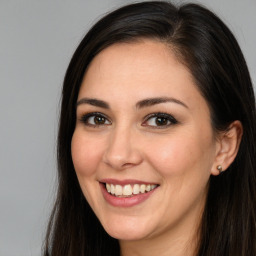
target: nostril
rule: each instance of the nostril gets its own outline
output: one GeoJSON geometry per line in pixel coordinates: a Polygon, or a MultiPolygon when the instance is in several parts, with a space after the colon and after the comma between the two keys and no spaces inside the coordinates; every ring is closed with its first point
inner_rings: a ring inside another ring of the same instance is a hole
{"type": "Polygon", "coordinates": [[[124,163],[122,167],[124,168],[128,168],[134,166],[136,164],[129,163],[125,163],[125,165],[124,163]]]}

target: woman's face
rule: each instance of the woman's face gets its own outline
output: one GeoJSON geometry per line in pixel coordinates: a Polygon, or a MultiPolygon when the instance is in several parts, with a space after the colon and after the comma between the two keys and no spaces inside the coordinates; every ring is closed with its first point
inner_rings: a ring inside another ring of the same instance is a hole
{"type": "Polygon", "coordinates": [[[77,121],[72,140],[72,157],[78,180],[85,197],[105,229],[112,236],[121,240],[137,240],[170,235],[174,232],[181,235],[191,232],[198,223],[205,201],[207,190],[207,184],[212,171],[216,166],[215,159],[218,146],[211,125],[209,109],[205,100],[197,89],[190,73],[186,67],[182,65],[165,45],[159,42],[146,40],[141,42],[116,44],[100,52],[92,61],[85,75],[79,92],[77,104],[77,121]]]}

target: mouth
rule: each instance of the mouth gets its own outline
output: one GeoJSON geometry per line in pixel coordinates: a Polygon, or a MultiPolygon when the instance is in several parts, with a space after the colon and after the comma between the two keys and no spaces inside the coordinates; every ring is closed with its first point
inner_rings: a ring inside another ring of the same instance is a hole
{"type": "Polygon", "coordinates": [[[145,201],[153,195],[160,185],[152,183],[145,183],[141,181],[131,180],[120,181],[112,179],[106,179],[105,181],[101,180],[99,183],[105,200],[111,205],[117,207],[131,207],[140,204],[145,201]]]}
{"type": "Polygon", "coordinates": [[[135,196],[133,195],[143,194],[147,193],[155,189],[158,185],[156,184],[128,184],[124,185],[116,184],[104,183],[106,189],[108,193],[114,196],[119,197],[126,197],[124,198],[135,196]]]}

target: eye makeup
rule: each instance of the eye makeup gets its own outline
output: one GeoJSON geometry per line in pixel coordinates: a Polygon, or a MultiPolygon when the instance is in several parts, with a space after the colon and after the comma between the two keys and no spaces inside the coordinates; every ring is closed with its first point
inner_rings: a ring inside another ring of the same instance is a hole
{"type": "Polygon", "coordinates": [[[157,113],[153,113],[146,116],[145,121],[143,121],[142,126],[147,126],[158,129],[163,129],[169,127],[169,126],[177,124],[179,122],[171,115],[166,113],[158,112],[157,113]]]}
{"type": "MultiPolygon", "coordinates": [[[[178,123],[177,119],[175,118],[170,114],[162,112],[158,112],[156,113],[152,113],[147,115],[143,120],[141,124],[141,126],[156,129],[164,129],[169,127],[178,123]]],[[[89,113],[82,115],[78,120],[86,126],[95,127],[110,125],[112,124],[112,123],[109,117],[104,114],[100,112],[89,112],[89,113]]]]}
{"type": "Polygon", "coordinates": [[[102,113],[100,112],[91,112],[86,114],[85,114],[78,120],[82,123],[87,126],[98,127],[98,126],[111,125],[111,122],[110,122],[108,117],[102,113]]]}

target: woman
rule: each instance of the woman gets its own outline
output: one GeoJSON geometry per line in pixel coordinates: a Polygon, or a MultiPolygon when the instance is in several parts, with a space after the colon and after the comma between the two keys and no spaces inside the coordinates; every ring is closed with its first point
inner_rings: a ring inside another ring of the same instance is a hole
{"type": "Polygon", "coordinates": [[[64,81],[58,143],[58,158],[59,180],[58,194],[49,224],[44,255],[146,255],[227,256],[256,255],[255,176],[256,159],[255,142],[256,121],[254,92],[244,57],[232,33],[213,13],[195,4],[187,4],[178,8],[167,2],[144,2],[130,5],[116,10],[100,20],[86,35],[75,52],[68,68],[64,81]]]}

